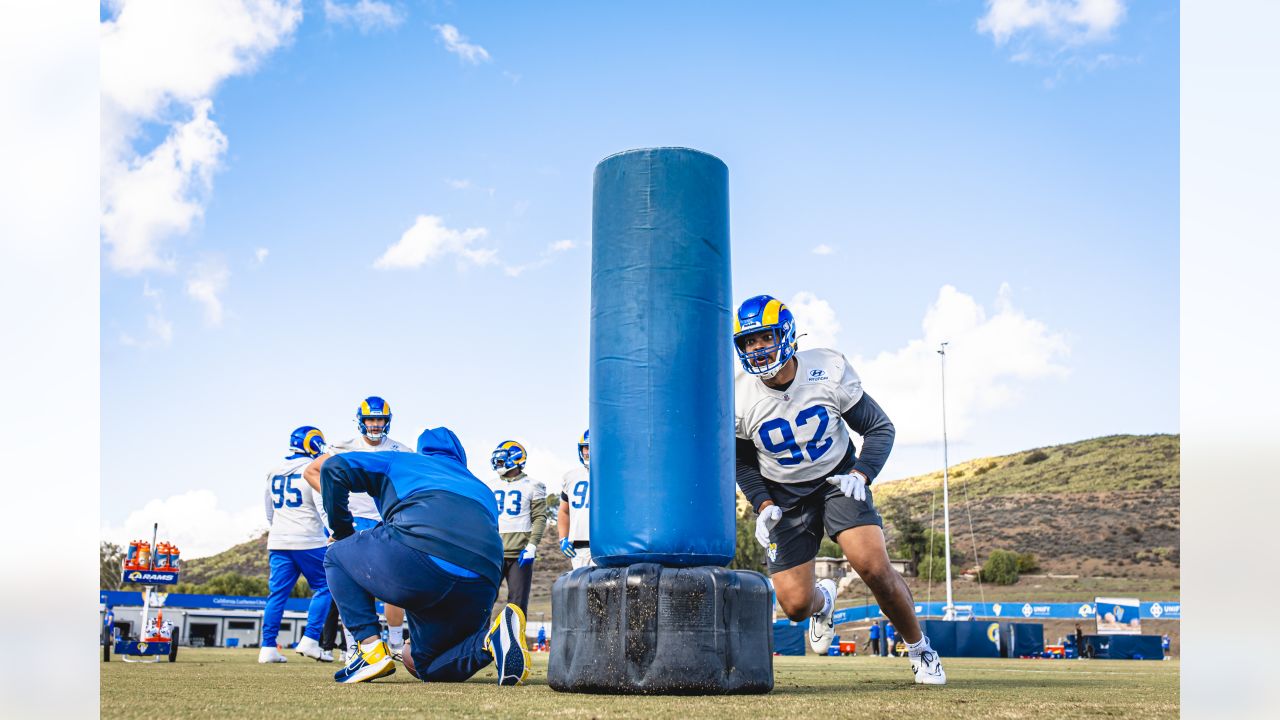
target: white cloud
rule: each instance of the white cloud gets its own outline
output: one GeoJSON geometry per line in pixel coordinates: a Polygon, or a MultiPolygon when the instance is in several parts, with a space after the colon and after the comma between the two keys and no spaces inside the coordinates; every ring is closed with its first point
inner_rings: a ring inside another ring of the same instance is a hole
{"type": "Polygon", "coordinates": [[[470,188],[472,184],[471,180],[467,179],[447,179],[446,181],[452,188],[461,190],[470,188]]]}
{"type": "Polygon", "coordinates": [[[851,357],[869,393],[886,409],[898,429],[897,444],[904,445],[930,444],[941,441],[941,370],[938,352],[940,343],[947,342],[947,406],[948,432],[952,439],[961,439],[984,415],[1022,400],[1028,382],[1046,378],[1063,378],[1070,372],[1061,362],[1070,352],[1063,334],[1053,332],[1042,322],[1028,317],[1012,305],[1009,286],[1003,285],[991,314],[972,297],[949,285],[942,287],[935,302],[927,309],[922,324],[922,337],[912,340],[899,350],[883,352],[870,359],[851,357]]]}
{"type": "Polygon", "coordinates": [[[139,539],[151,540],[153,523],[159,523],[159,539],[171,542],[178,546],[184,559],[203,557],[217,553],[256,536],[267,528],[262,502],[252,504],[242,509],[231,511],[219,507],[216,494],[209,490],[193,490],[182,494],[150,500],[142,508],[130,513],[120,526],[112,526],[104,523],[101,529],[101,539],[126,546],[130,540],[139,539]]]}
{"type": "Polygon", "coordinates": [[[405,13],[387,3],[376,0],[360,0],[350,4],[326,0],[323,5],[326,22],[337,25],[354,25],[364,34],[376,30],[397,28],[405,19],[405,13]]]}
{"type": "Polygon", "coordinates": [[[186,232],[201,217],[213,174],[227,148],[227,139],[210,117],[214,90],[226,78],[252,71],[262,59],[288,40],[302,18],[301,0],[218,0],[196,3],[178,3],[167,0],[117,0],[109,5],[115,16],[100,24],[102,236],[109,249],[107,260],[112,267],[123,272],[174,268],[173,259],[164,257],[162,246],[167,239],[186,232]],[[168,135],[147,153],[133,147],[147,123],[169,122],[168,135]]]}
{"type": "Polygon", "coordinates": [[[267,258],[269,254],[269,249],[261,247],[256,249],[254,254],[256,262],[259,264],[263,264],[267,258]]]}
{"type": "Polygon", "coordinates": [[[473,243],[486,237],[489,231],[482,227],[454,230],[445,226],[441,217],[430,215],[419,215],[412,227],[405,231],[399,241],[389,247],[374,263],[374,268],[383,269],[416,268],[434,259],[450,255],[456,256],[461,264],[489,265],[496,262],[497,249],[473,248],[473,243]]]}
{"type": "Polygon", "coordinates": [[[551,252],[563,252],[572,249],[576,247],[575,243],[571,240],[563,240],[557,241],[551,244],[548,249],[551,252]]]}
{"type": "Polygon", "coordinates": [[[1035,36],[1062,44],[1071,45],[1108,39],[1112,31],[1124,18],[1126,10],[1123,0],[987,0],[987,13],[978,20],[978,32],[990,34],[997,45],[1003,45],[1019,34],[1035,36]]]}
{"type": "Polygon", "coordinates": [[[146,316],[147,335],[145,339],[140,340],[129,334],[123,332],[120,337],[121,344],[128,346],[143,348],[170,344],[173,336],[173,323],[166,318],[163,308],[162,300],[163,294],[161,290],[152,287],[149,282],[144,281],[143,296],[152,302],[153,310],[146,316]]]}
{"type": "Polygon", "coordinates": [[[103,209],[101,224],[104,242],[109,246],[108,261],[117,271],[134,272],[150,269],[171,269],[174,261],[161,257],[160,243],[165,238],[187,232],[203,212],[203,199],[211,187],[212,177],[227,146],[227,140],[209,116],[212,106],[209,100],[200,100],[192,107],[193,117],[187,122],[175,123],[162,143],[145,156],[135,156],[127,162],[113,162],[102,169],[102,193],[103,209]]]}
{"type": "Polygon", "coordinates": [[[818,255],[829,255],[835,252],[834,248],[826,244],[820,244],[812,249],[812,253],[818,255]]]}
{"type": "Polygon", "coordinates": [[[819,298],[811,292],[802,291],[797,293],[786,304],[796,319],[799,348],[804,349],[824,347],[833,348],[838,346],[837,338],[840,328],[835,311],[828,302],[819,298]]]}
{"type": "Polygon", "coordinates": [[[466,37],[462,35],[455,26],[448,24],[442,24],[433,26],[438,32],[448,51],[457,55],[466,62],[477,64],[490,61],[490,55],[483,47],[468,42],[466,37]]]}
{"type": "Polygon", "coordinates": [[[198,265],[186,283],[186,294],[204,306],[206,324],[213,326],[221,325],[223,317],[223,308],[219,295],[226,287],[230,272],[223,263],[212,261],[207,261],[198,265]]]}
{"type": "Polygon", "coordinates": [[[544,267],[551,263],[553,255],[573,249],[577,245],[571,240],[566,239],[551,243],[542,251],[539,258],[532,262],[521,265],[504,267],[504,273],[510,277],[517,277],[527,271],[544,267]]]}

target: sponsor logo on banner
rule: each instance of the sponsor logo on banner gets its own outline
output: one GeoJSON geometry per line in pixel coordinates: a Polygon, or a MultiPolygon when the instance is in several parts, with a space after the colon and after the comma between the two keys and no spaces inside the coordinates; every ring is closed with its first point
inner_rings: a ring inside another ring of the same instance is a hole
{"type": "Polygon", "coordinates": [[[1157,619],[1161,617],[1163,613],[1163,609],[1160,603],[1153,603],[1150,610],[1152,616],[1157,619]]]}
{"type": "Polygon", "coordinates": [[[1086,603],[1079,606],[1078,614],[1083,618],[1092,618],[1095,614],[1095,609],[1089,604],[1086,603]]]}
{"type": "Polygon", "coordinates": [[[995,615],[1000,617],[1001,613],[1002,605],[999,603],[995,603],[992,607],[995,615]]]}
{"type": "Polygon", "coordinates": [[[1028,618],[1032,616],[1033,609],[1031,605],[1028,603],[1024,604],[1021,610],[1023,616],[1028,618]]]}

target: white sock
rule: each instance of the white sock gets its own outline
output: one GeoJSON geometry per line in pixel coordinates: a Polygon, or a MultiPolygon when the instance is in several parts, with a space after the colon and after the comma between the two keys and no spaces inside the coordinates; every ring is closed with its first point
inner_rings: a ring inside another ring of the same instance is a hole
{"type": "Polygon", "coordinates": [[[909,655],[914,656],[921,654],[924,650],[929,649],[928,637],[922,635],[921,639],[915,643],[906,643],[909,655]]]}
{"type": "Polygon", "coordinates": [[[824,599],[823,609],[816,614],[823,615],[831,611],[834,598],[821,590],[821,586],[815,586],[819,589],[816,591],[821,594],[824,599]]]}
{"type": "Polygon", "coordinates": [[[375,637],[360,644],[360,650],[363,652],[371,652],[381,641],[380,637],[375,637]]]}
{"type": "Polygon", "coordinates": [[[392,646],[398,646],[403,644],[403,635],[404,627],[402,626],[388,626],[388,644],[392,646]]]}
{"type": "Polygon", "coordinates": [[[353,651],[356,647],[356,641],[352,634],[344,628],[343,632],[345,641],[345,648],[349,651],[353,651]]]}

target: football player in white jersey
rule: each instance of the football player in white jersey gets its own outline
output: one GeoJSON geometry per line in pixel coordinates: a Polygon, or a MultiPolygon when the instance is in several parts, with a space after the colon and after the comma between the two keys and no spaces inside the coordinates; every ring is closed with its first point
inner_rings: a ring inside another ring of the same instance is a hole
{"type": "Polygon", "coordinates": [[[815,583],[815,559],[823,532],[839,545],[848,561],[875,596],[883,613],[896,625],[908,647],[916,683],[946,684],[941,663],[920,628],[908,586],[889,563],[880,517],[869,486],[888,459],[896,430],[880,406],[863,390],[861,380],[842,353],[825,348],[797,352],[795,319],[783,303],[765,294],[746,300],[736,314],[733,342],[745,373],[735,378],[736,482],[757,512],[756,537],[767,550],[771,577],[781,609],[794,621],[810,618],[810,644],[817,653],[825,655],[833,639],[836,586],[830,579],[815,583]],[[854,444],[849,429],[863,438],[860,454],[854,444]]]}
{"type": "Polygon", "coordinates": [[[522,612],[526,612],[537,546],[542,540],[546,527],[546,492],[544,484],[523,473],[528,454],[522,444],[509,440],[500,443],[491,456],[491,465],[498,477],[484,481],[494,495],[498,511],[498,527],[504,547],[503,574],[508,590],[507,603],[519,606],[522,612]]]}
{"type": "MultiPolygon", "coordinates": [[[[356,414],[356,422],[360,434],[350,439],[329,445],[329,450],[334,453],[355,452],[415,452],[411,448],[388,437],[392,416],[388,402],[377,396],[370,396],[361,402],[356,414]]],[[[349,496],[348,507],[353,516],[355,529],[359,531],[370,530],[383,520],[373,499],[366,493],[353,493],[349,496]]],[[[399,655],[403,648],[405,614],[402,608],[388,604],[383,604],[388,628],[388,643],[393,654],[399,655]]],[[[347,653],[354,653],[355,641],[345,630],[347,653]]],[[[326,631],[324,639],[331,644],[333,635],[326,631]]],[[[336,618],[336,605],[330,610],[336,618]]]]}
{"type": "Polygon", "coordinates": [[[584,432],[578,443],[578,454],[581,467],[571,469],[564,475],[557,524],[561,552],[570,559],[574,570],[591,563],[589,540],[590,472],[589,430],[584,432]]]}
{"type": "Polygon", "coordinates": [[[331,596],[323,563],[327,546],[328,520],[320,498],[303,479],[303,470],[325,447],[323,434],[316,427],[304,426],[292,431],[287,459],[268,474],[265,496],[265,510],[269,526],[267,546],[269,555],[269,595],[263,614],[259,663],[282,663],[288,661],[278,650],[277,639],[284,608],[300,574],[305,577],[313,593],[309,607],[305,632],[295,649],[300,655],[331,663],[332,655],[321,650],[319,638],[330,608],[331,596]]]}

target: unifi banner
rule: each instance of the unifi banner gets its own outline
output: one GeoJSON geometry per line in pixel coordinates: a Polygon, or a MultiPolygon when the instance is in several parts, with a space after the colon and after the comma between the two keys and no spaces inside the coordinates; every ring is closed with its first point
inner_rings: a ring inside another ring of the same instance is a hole
{"type": "Polygon", "coordinates": [[[1106,598],[1100,597],[1095,599],[1095,612],[1097,635],[1141,635],[1140,602],[1135,598],[1106,598]]]}

